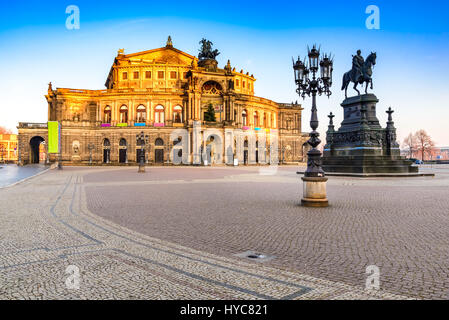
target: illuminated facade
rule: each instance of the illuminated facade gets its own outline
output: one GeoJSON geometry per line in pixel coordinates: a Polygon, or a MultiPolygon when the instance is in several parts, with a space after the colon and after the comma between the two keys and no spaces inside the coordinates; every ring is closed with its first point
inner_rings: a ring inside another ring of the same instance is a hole
{"type": "MultiPolygon", "coordinates": [[[[170,163],[170,151],[176,143],[170,136],[173,130],[183,128],[192,136],[194,124],[200,124],[203,129],[212,128],[221,132],[225,136],[230,129],[253,133],[258,146],[258,136],[262,133],[278,138],[279,161],[289,163],[304,161],[306,135],[301,132],[301,106],[297,104],[281,104],[254,95],[255,78],[247,72],[236,71],[229,62],[221,70],[214,59],[203,60],[174,48],[169,38],[166,47],[132,54],[125,54],[123,49],[119,50],[108,75],[104,90],[89,90],[60,88],[54,89],[50,83],[46,97],[48,104],[48,120],[61,122],[62,162],[66,164],[136,164],[141,147],[136,144],[136,135],[143,131],[149,138],[149,144],[145,150],[146,163],[170,163]],[[211,109],[215,112],[215,121],[206,121],[211,109]]],[[[24,164],[36,162],[38,145],[49,138],[45,124],[19,123],[19,139],[20,161],[24,164]]],[[[236,152],[237,146],[233,146],[233,155],[242,163],[247,163],[249,155],[246,150],[240,154],[236,152]]],[[[188,159],[191,164],[193,151],[191,146],[188,159]]],[[[55,161],[58,156],[50,154],[49,161],[55,161]]],[[[208,144],[207,137],[203,137],[201,144],[208,144]]],[[[268,150],[255,150],[260,154],[268,150]]],[[[243,148],[247,148],[246,140],[243,148]]]]}
{"type": "Polygon", "coordinates": [[[17,150],[18,144],[17,135],[13,134],[0,134],[0,163],[7,163],[16,162],[18,157],[18,148],[17,150]]]}

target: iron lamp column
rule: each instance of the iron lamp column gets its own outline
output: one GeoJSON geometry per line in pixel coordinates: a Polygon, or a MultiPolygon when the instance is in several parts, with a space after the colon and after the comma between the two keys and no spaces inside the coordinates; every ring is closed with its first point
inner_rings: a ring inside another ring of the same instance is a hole
{"type": "Polygon", "coordinates": [[[141,147],[140,149],[139,164],[138,173],[145,173],[145,153],[146,145],[148,144],[149,140],[149,136],[144,134],[143,130],[141,133],[136,135],[136,146],[140,146],[141,147]]]}
{"type": "Polygon", "coordinates": [[[329,54],[320,55],[320,50],[314,45],[311,50],[308,47],[308,61],[301,61],[299,56],[297,62],[293,61],[293,67],[297,89],[296,91],[304,100],[306,95],[312,98],[311,118],[310,125],[312,129],[308,143],[313,148],[306,154],[308,155],[307,168],[302,179],[304,184],[304,195],[302,201],[302,206],[315,207],[324,207],[328,206],[328,202],[326,194],[326,185],[327,179],[321,165],[321,152],[317,148],[321,142],[317,129],[319,124],[317,112],[316,96],[324,94],[329,97],[332,93],[330,89],[332,82],[333,60],[329,54]],[[318,70],[322,72],[318,76],[318,70]]]}
{"type": "Polygon", "coordinates": [[[281,149],[282,153],[282,159],[281,163],[284,164],[285,164],[285,151],[286,149],[284,145],[281,149]]]}

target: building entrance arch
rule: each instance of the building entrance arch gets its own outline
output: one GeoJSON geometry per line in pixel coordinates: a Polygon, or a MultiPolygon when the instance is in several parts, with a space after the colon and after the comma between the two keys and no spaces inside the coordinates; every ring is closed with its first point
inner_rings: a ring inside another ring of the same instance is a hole
{"type": "Polygon", "coordinates": [[[164,161],[164,142],[161,138],[157,138],[155,141],[155,163],[163,163],[164,161]]]}
{"type": "Polygon", "coordinates": [[[110,163],[110,155],[111,147],[110,140],[106,138],[105,138],[103,142],[103,163],[108,164],[106,163],[110,163]]]}
{"type": "Polygon", "coordinates": [[[30,163],[33,164],[37,164],[41,162],[44,162],[46,157],[45,146],[45,139],[40,136],[34,136],[30,141],[30,163]]]}
{"type": "Polygon", "coordinates": [[[127,143],[126,139],[122,138],[119,143],[119,163],[128,163],[127,150],[127,143]]]}

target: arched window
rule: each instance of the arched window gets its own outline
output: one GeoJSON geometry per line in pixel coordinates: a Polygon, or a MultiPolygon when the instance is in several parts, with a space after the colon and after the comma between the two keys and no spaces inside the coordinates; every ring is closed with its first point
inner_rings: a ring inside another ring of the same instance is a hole
{"type": "Polygon", "coordinates": [[[246,126],[247,124],[247,111],[245,110],[243,110],[242,115],[242,122],[243,126],[246,126]]]}
{"type": "Polygon", "coordinates": [[[162,146],[164,145],[164,141],[160,138],[157,138],[155,141],[155,146],[162,146]]]}
{"type": "Polygon", "coordinates": [[[255,111],[254,114],[254,126],[257,127],[258,127],[259,123],[259,116],[257,111],[255,111]]]}
{"type": "Polygon", "coordinates": [[[265,127],[267,126],[267,115],[268,114],[264,113],[262,125],[260,126],[265,127]]]}
{"type": "Polygon", "coordinates": [[[219,95],[222,91],[222,88],[220,84],[214,81],[207,81],[203,86],[202,88],[203,94],[219,95]]]}
{"type": "Polygon", "coordinates": [[[126,105],[122,105],[124,106],[121,106],[120,111],[120,123],[127,123],[128,121],[128,107],[126,105]]]}
{"type": "Polygon", "coordinates": [[[182,115],[182,111],[183,111],[182,107],[178,105],[173,108],[173,122],[176,123],[181,123],[183,122],[182,115]]]}
{"type": "Polygon", "coordinates": [[[110,157],[111,147],[110,140],[106,138],[105,138],[103,142],[103,163],[110,163],[110,157]]]}
{"type": "Polygon", "coordinates": [[[119,146],[124,147],[128,146],[127,145],[127,143],[126,139],[122,138],[121,138],[119,142],[119,146]]]}
{"type": "Polygon", "coordinates": [[[106,106],[104,109],[104,115],[103,120],[104,118],[104,123],[111,123],[111,108],[110,106],[106,106]]]}
{"type": "Polygon", "coordinates": [[[145,123],[146,121],[146,107],[142,105],[139,105],[137,108],[137,119],[136,119],[138,123],[145,123]]]}
{"type": "Polygon", "coordinates": [[[160,105],[157,105],[155,109],[155,123],[159,123],[160,124],[165,123],[164,107],[160,105]]]}

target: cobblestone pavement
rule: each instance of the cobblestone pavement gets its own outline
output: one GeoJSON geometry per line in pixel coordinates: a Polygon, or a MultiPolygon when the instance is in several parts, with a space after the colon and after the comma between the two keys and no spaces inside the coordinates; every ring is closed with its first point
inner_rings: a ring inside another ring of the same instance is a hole
{"type": "MultiPolygon", "coordinates": [[[[252,174],[229,169],[220,169],[233,174],[216,179],[210,176],[214,170],[204,169],[197,171],[197,180],[190,179],[191,172],[196,169],[159,169],[138,178],[140,183],[133,176],[133,170],[109,172],[111,183],[105,183],[105,174],[90,174],[85,177],[86,189],[89,195],[88,204],[91,211],[107,219],[142,233],[161,239],[181,244],[195,249],[228,257],[251,249],[277,257],[265,264],[356,286],[364,283],[366,266],[374,264],[381,268],[381,287],[396,293],[421,298],[448,299],[449,287],[449,169],[447,165],[431,169],[437,173],[437,177],[395,178],[372,178],[368,179],[331,177],[328,184],[328,194],[332,207],[323,209],[307,209],[298,206],[302,192],[302,185],[294,167],[283,168],[275,176],[259,175],[255,167],[252,174]],[[125,210],[120,203],[125,196],[127,204],[125,210]],[[172,178],[174,170],[180,173],[178,178],[172,178]],[[117,188],[113,181],[118,181],[122,188],[117,188]],[[161,179],[165,174],[167,181],[162,183],[161,179]]],[[[422,167],[423,172],[430,169],[422,167]]]]}
{"type": "Polygon", "coordinates": [[[20,167],[15,164],[9,164],[7,165],[0,165],[0,188],[16,183],[22,180],[35,175],[49,168],[43,165],[31,165],[23,167],[20,167]]]}
{"type": "Polygon", "coordinates": [[[145,174],[136,174],[137,168],[66,168],[62,171],[54,170],[16,185],[0,190],[0,299],[313,299],[366,299],[447,298],[449,265],[448,238],[449,168],[436,169],[436,178],[359,179],[331,177],[327,186],[331,208],[312,209],[300,208],[301,184],[294,167],[282,168],[273,175],[256,167],[240,168],[158,168],[150,167],[145,174]],[[365,291],[366,267],[373,264],[380,268],[380,291],[365,291]],[[76,265],[81,271],[81,287],[77,290],[66,288],[66,267],[76,265]],[[275,257],[265,262],[256,262],[235,255],[250,249],[275,257]]]}

